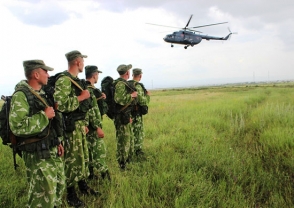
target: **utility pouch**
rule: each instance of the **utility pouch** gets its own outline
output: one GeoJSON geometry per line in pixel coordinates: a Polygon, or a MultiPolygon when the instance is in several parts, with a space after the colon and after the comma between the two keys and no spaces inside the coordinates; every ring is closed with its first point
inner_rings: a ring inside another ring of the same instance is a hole
{"type": "Polygon", "coordinates": [[[46,144],[42,142],[40,143],[38,143],[37,148],[37,152],[39,159],[47,159],[51,157],[50,155],[50,151],[46,144]]]}
{"type": "Polygon", "coordinates": [[[37,142],[23,145],[18,145],[18,149],[20,149],[22,151],[31,152],[35,152],[37,149],[37,143],[35,143],[37,142]]]}
{"type": "Polygon", "coordinates": [[[67,132],[73,132],[75,129],[75,121],[72,115],[73,114],[64,114],[63,117],[64,122],[63,123],[64,127],[64,131],[67,132]]]}
{"type": "Polygon", "coordinates": [[[146,115],[148,112],[148,106],[146,105],[142,106],[141,105],[139,109],[141,114],[142,115],[146,115]]]}
{"type": "Polygon", "coordinates": [[[120,121],[122,125],[127,125],[130,121],[130,114],[126,112],[121,112],[120,115],[120,121]]]}

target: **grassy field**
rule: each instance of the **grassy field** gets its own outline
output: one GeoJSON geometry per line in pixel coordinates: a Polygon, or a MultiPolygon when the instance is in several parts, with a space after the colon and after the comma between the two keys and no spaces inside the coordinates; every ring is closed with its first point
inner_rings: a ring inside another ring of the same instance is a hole
{"type": "MultiPolygon", "coordinates": [[[[145,142],[145,151],[147,159],[143,161],[137,160],[130,164],[128,170],[123,172],[119,170],[115,157],[116,144],[114,127],[111,120],[104,118],[105,141],[108,147],[108,163],[111,172],[112,182],[99,181],[91,182],[90,185],[99,189],[102,194],[100,198],[88,197],[82,197],[88,207],[110,207],[121,208],[140,207],[145,208],[154,207],[158,208],[171,207],[179,208],[210,207],[294,207],[294,160],[294,127],[294,85],[289,85],[221,87],[198,89],[181,89],[153,91],[148,115],[144,116],[146,137],[145,142]]],[[[0,207],[25,207],[27,186],[23,161],[18,157],[19,168],[14,172],[11,151],[7,146],[0,145],[1,180],[0,187],[0,207]]]]}

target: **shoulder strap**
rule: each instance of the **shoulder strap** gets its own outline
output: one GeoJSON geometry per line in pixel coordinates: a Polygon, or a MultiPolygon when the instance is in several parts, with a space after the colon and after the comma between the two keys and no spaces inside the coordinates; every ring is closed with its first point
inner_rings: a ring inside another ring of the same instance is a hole
{"type": "Polygon", "coordinates": [[[118,80],[116,84],[115,82],[115,86],[120,82],[121,82],[130,89],[134,92],[135,90],[131,87],[129,86],[127,81],[118,80]]]}
{"type": "Polygon", "coordinates": [[[70,77],[70,73],[66,72],[62,72],[64,73],[59,73],[61,74],[57,77],[63,76],[61,75],[68,77],[68,80],[69,78],[71,82],[78,88],[82,91],[84,90],[79,84],[70,77]]]}
{"type": "Polygon", "coordinates": [[[29,103],[30,101],[29,95],[28,97],[26,90],[27,91],[28,90],[34,95],[47,107],[49,107],[49,106],[46,102],[38,93],[33,90],[29,88],[27,88],[27,90],[26,89],[22,87],[22,88],[17,89],[15,92],[20,91],[22,91],[26,96],[28,100],[29,103]]]}
{"type": "MultiPolygon", "coordinates": [[[[91,88],[95,90],[97,89],[97,88],[91,85],[86,86],[89,88],[91,88]]],[[[96,99],[97,101],[103,98],[103,96],[101,96],[97,98],[96,96],[96,99]]]]}
{"type": "Polygon", "coordinates": [[[65,76],[69,78],[72,83],[82,91],[84,90],[79,84],[70,77],[69,76],[65,76]]]}
{"type": "Polygon", "coordinates": [[[32,89],[28,89],[43,103],[46,107],[50,107],[49,106],[41,96],[33,90],[32,89]]]}

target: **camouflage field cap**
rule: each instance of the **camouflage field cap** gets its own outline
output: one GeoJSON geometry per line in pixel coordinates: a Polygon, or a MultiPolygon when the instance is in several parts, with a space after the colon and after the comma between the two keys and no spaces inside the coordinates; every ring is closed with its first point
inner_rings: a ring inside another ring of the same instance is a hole
{"type": "Polygon", "coordinates": [[[78,57],[87,58],[87,55],[82,55],[81,52],[77,51],[78,50],[75,50],[71,51],[65,54],[66,57],[68,61],[69,62],[77,58],[78,57]]]}
{"type": "Polygon", "coordinates": [[[102,73],[102,71],[98,70],[98,67],[94,65],[87,65],[85,68],[85,73],[86,75],[91,74],[95,72],[102,73]]]}
{"type": "Polygon", "coordinates": [[[132,65],[131,64],[127,65],[121,64],[123,65],[119,65],[117,69],[118,73],[122,75],[123,74],[125,73],[132,68],[132,65]]]}
{"type": "Polygon", "coordinates": [[[134,68],[133,71],[133,75],[138,75],[143,74],[142,69],[138,68],[134,68]]]}
{"type": "Polygon", "coordinates": [[[46,66],[43,60],[25,60],[27,61],[23,61],[23,65],[25,73],[26,72],[31,71],[38,68],[41,68],[47,71],[53,71],[54,69],[48,66],[46,66]]]}

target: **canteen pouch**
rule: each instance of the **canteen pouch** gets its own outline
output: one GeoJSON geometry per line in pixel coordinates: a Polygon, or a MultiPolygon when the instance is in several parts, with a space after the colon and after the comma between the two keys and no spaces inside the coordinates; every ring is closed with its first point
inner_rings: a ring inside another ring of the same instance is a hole
{"type": "Polygon", "coordinates": [[[73,118],[72,114],[67,114],[69,115],[63,115],[63,118],[64,122],[63,121],[64,127],[64,131],[67,132],[73,132],[75,129],[75,120],[73,118]]]}
{"type": "Polygon", "coordinates": [[[122,125],[128,125],[126,124],[130,123],[130,114],[126,112],[122,112],[118,115],[120,115],[120,120],[122,125]]]}
{"type": "Polygon", "coordinates": [[[148,106],[146,105],[142,106],[140,106],[140,111],[141,115],[146,115],[148,112],[148,106]]]}
{"type": "Polygon", "coordinates": [[[39,159],[47,159],[51,157],[49,147],[47,147],[47,145],[45,143],[41,142],[40,141],[37,145],[37,152],[39,159]]]}

